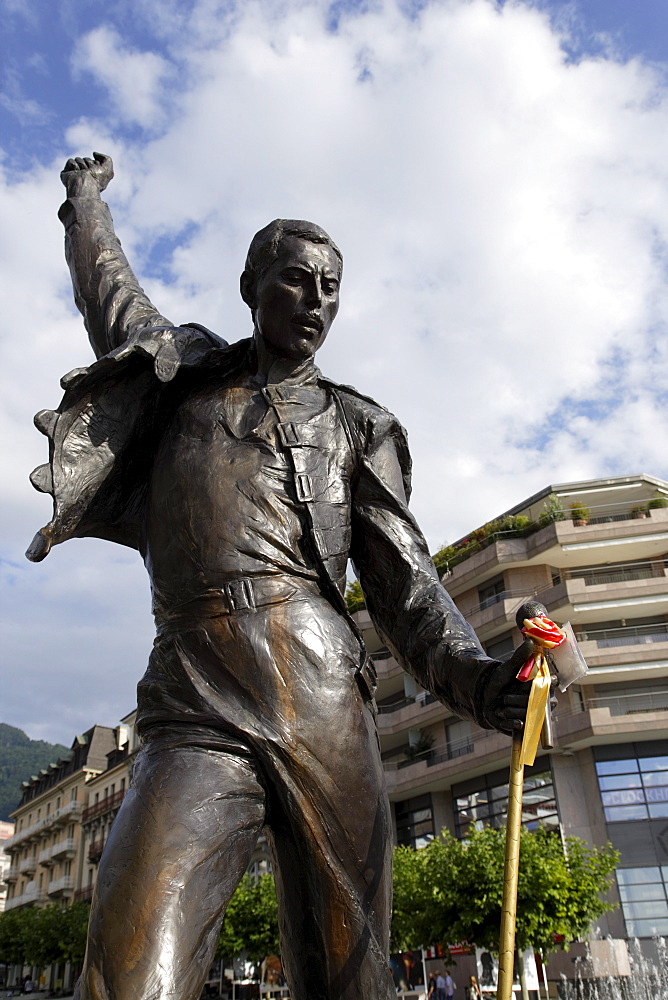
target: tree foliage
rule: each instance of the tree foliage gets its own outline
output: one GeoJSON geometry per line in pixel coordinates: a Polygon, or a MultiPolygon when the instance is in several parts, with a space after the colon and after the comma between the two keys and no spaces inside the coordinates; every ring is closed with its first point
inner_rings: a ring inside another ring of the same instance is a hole
{"type": "Polygon", "coordinates": [[[10,910],[0,915],[0,961],[10,964],[29,964],[42,967],[55,962],[71,962],[78,965],[84,958],[90,906],[83,902],[75,902],[71,906],[63,907],[57,904],[51,904],[43,908],[25,908],[10,910]]]}
{"type": "Polygon", "coordinates": [[[345,598],[347,608],[350,613],[361,610],[365,608],[365,598],[359,581],[356,580],[349,583],[346,589],[345,598]]]}
{"type": "Polygon", "coordinates": [[[260,877],[256,883],[248,875],[244,876],[228,904],[217,949],[217,956],[230,960],[245,951],[250,962],[260,962],[268,955],[279,954],[278,911],[274,880],[272,875],[266,874],[260,877]]]}
{"type": "MultiPolygon", "coordinates": [[[[459,841],[446,831],[421,851],[399,846],[395,851],[394,883],[393,944],[395,949],[411,949],[426,945],[464,940],[497,952],[502,900],[505,830],[486,828],[472,833],[467,841],[459,841]]],[[[521,950],[532,947],[546,953],[555,949],[555,936],[562,936],[567,943],[585,934],[594,920],[613,906],[600,898],[610,887],[619,855],[610,845],[597,849],[576,838],[568,838],[566,854],[558,834],[541,828],[532,833],[523,828],[521,837],[516,942],[521,950]]]]}

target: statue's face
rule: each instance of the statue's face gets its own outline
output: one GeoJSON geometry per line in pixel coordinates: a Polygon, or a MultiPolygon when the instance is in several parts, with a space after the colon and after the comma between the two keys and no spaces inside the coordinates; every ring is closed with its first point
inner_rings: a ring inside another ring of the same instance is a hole
{"type": "Polygon", "coordinates": [[[278,256],[258,282],[255,294],[255,323],[270,350],[282,357],[298,360],[312,357],[324,341],[338,310],[340,277],[340,264],[338,256],[328,245],[309,242],[298,237],[286,236],[280,243],[278,256]]]}

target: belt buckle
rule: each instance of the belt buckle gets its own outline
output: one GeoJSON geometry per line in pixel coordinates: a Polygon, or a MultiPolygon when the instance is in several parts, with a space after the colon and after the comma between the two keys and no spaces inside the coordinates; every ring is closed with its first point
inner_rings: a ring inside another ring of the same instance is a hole
{"type": "Polygon", "coordinates": [[[253,590],[252,581],[247,578],[241,578],[224,584],[224,591],[229,611],[234,612],[241,610],[254,610],[256,607],[253,590]]]}

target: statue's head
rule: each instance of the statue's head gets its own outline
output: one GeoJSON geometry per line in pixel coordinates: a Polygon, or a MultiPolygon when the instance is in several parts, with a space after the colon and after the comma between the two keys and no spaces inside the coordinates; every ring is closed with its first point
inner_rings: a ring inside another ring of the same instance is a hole
{"type": "Polygon", "coordinates": [[[280,356],[297,359],[311,357],[324,341],[338,310],[339,292],[342,269],[342,255],[327,233],[317,225],[301,220],[275,220],[255,235],[249,248],[245,268],[240,278],[241,295],[251,310],[256,330],[271,350],[280,356]]]}

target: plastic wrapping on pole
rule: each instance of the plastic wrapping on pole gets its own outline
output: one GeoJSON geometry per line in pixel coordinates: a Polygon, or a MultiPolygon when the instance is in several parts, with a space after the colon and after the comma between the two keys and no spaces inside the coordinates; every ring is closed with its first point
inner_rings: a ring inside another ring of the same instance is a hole
{"type": "Polygon", "coordinates": [[[515,932],[522,810],[522,800],[524,769],[521,759],[523,733],[513,734],[512,752],[509,781],[503,899],[500,934],[499,969],[497,1000],[511,1000],[514,968],[515,932]]]}

